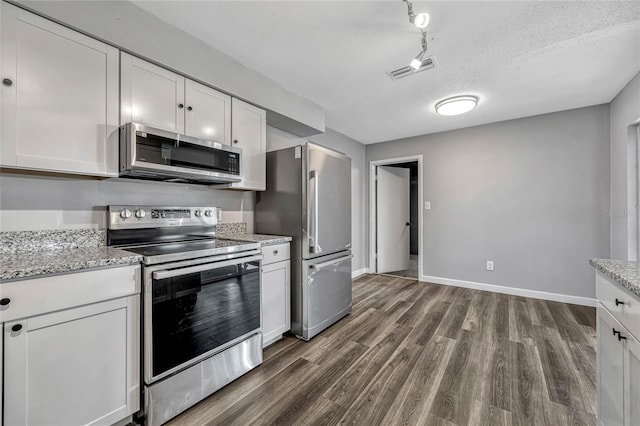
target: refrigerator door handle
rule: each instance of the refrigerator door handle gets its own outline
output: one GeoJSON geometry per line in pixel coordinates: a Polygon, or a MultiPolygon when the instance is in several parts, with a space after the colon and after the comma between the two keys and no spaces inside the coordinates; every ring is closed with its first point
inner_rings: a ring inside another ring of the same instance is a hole
{"type": "Polygon", "coordinates": [[[319,233],[318,230],[318,217],[319,219],[318,210],[318,171],[312,169],[309,173],[309,180],[313,180],[314,184],[313,186],[314,190],[313,201],[313,230],[312,237],[310,237],[310,252],[316,253],[320,253],[322,251],[317,241],[319,233]]]}
{"type": "Polygon", "coordinates": [[[344,261],[352,259],[355,256],[351,255],[346,256],[322,263],[318,264],[313,264],[308,266],[312,269],[319,269],[332,265],[343,262],[344,261]]]}

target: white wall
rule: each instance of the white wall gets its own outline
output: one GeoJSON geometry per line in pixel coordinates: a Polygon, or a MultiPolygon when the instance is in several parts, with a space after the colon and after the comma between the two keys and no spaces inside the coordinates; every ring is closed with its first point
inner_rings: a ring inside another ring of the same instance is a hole
{"type": "Polygon", "coordinates": [[[351,184],[352,206],[352,251],[354,256],[352,267],[354,272],[362,273],[366,267],[366,255],[365,244],[366,240],[365,203],[366,170],[365,159],[365,146],[358,142],[342,134],[327,128],[326,133],[306,139],[300,138],[274,128],[267,127],[267,150],[272,151],[298,145],[308,140],[346,154],[351,157],[352,165],[352,180],[351,184]]]}
{"type": "Polygon", "coordinates": [[[610,135],[611,203],[610,207],[611,225],[611,258],[637,260],[635,243],[637,236],[636,220],[637,212],[636,206],[637,196],[637,172],[636,137],[633,124],[637,124],[640,120],[640,72],[625,87],[613,100],[610,105],[610,135]]]}
{"type": "Polygon", "coordinates": [[[589,257],[609,257],[609,152],[609,105],[595,106],[371,145],[366,145],[367,161],[422,154],[424,159],[423,201],[431,201],[431,210],[422,210],[424,225],[421,254],[424,264],[424,280],[446,282],[450,280],[494,285],[528,291],[528,296],[544,292],[572,296],[566,300],[581,303],[595,297],[593,268],[588,264],[589,257]],[[495,261],[495,272],[486,271],[486,260],[495,261]]]}

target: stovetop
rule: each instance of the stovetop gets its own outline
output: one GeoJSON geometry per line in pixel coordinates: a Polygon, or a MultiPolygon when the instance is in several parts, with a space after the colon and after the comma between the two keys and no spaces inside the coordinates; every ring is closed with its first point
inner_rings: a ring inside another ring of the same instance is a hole
{"type": "Polygon", "coordinates": [[[208,256],[214,256],[228,254],[241,254],[241,252],[255,250],[260,248],[260,244],[241,241],[213,239],[175,242],[159,244],[127,247],[120,247],[126,250],[143,256],[143,263],[148,265],[190,259],[208,256]]]}

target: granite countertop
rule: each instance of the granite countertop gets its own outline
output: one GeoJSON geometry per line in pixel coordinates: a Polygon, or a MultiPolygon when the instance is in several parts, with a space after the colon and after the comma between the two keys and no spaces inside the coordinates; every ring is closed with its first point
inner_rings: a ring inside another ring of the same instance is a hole
{"type": "Polygon", "coordinates": [[[589,263],[596,269],[612,279],[625,288],[640,298],[640,262],[606,259],[590,259],[589,263]]]}
{"type": "Polygon", "coordinates": [[[283,236],[247,233],[247,224],[244,222],[232,222],[230,223],[218,223],[217,228],[217,238],[229,240],[253,242],[259,243],[263,246],[279,244],[290,242],[293,237],[283,236]]]}
{"type": "Polygon", "coordinates": [[[46,275],[70,272],[94,268],[98,268],[139,263],[143,257],[123,250],[105,246],[106,230],[90,229],[69,229],[67,230],[21,231],[0,232],[0,281],[4,281],[37,277],[46,275]]]}
{"type": "Polygon", "coordinates": [[[219,236],[217,238],[221,239],[238,241],[242,241],[260,243],[261,246],[265,246],[286,243],[291,241],[293,237],[285,236],[268,235],[260,234],[235,234],[231,235],[227,235],[219,236]]]}
{"type": "Polygon", "coordinates": [[[58,250],[4,254],[0,255],[0,277],[2,281],[26,278],[32,278],[44,275],[55,274],[77,271],[86,269],[139,263],[143,257],[124,250],[103,246],[97,247],[87,247],[58,250]]]}

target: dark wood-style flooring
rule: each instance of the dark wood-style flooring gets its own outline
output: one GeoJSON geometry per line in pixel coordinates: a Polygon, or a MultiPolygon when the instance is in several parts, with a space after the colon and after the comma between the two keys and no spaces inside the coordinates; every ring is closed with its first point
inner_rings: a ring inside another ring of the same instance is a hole
{"type": "Polygon", "coordinates": [[[353,281],[353,313],[308,342],[289,337],[266,349],[263,364],[173,420],[171,425],[245,425],[256,424],[305,425],[319,424],[396,425],[594,425],[596,409],[595,358],[595,312],[593,308],[425,283],[386,276],[366,275],[353,281]]]}

